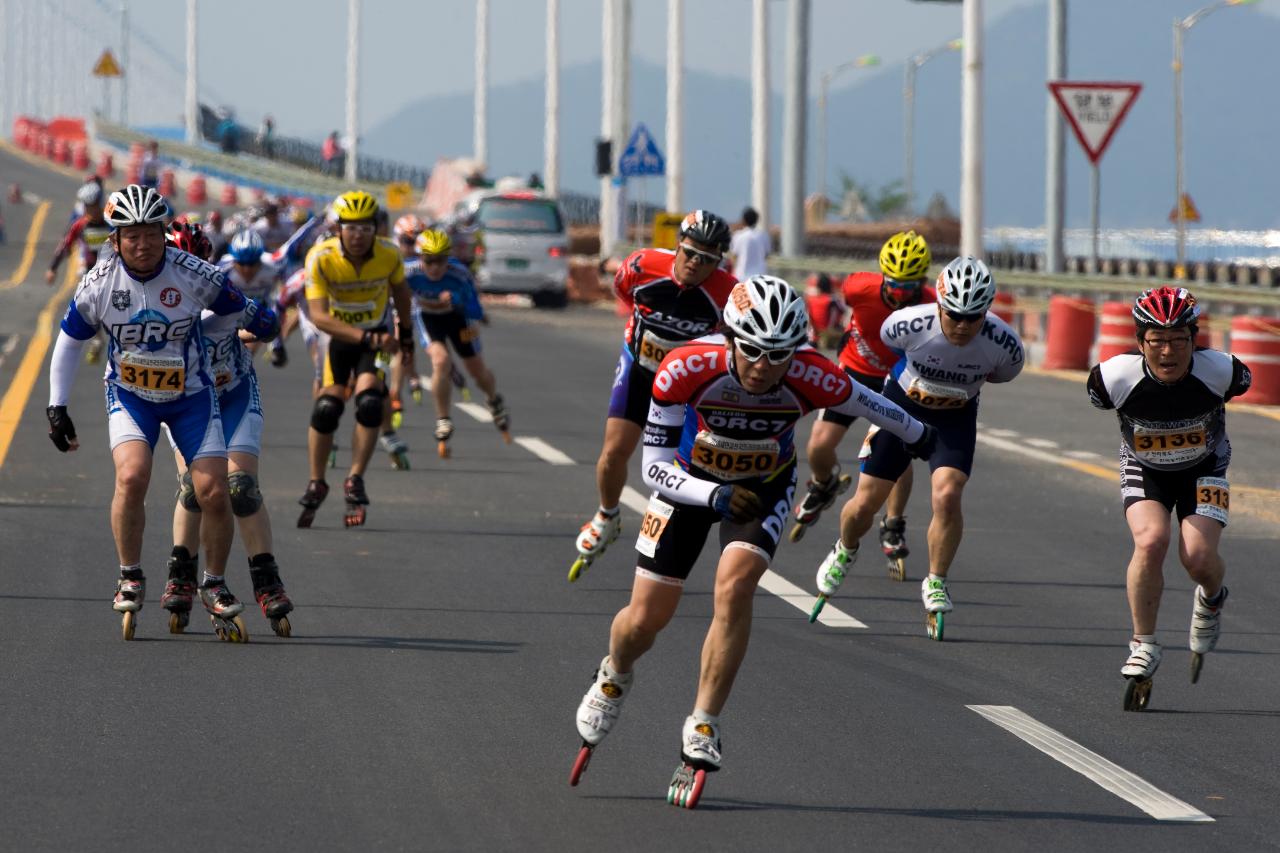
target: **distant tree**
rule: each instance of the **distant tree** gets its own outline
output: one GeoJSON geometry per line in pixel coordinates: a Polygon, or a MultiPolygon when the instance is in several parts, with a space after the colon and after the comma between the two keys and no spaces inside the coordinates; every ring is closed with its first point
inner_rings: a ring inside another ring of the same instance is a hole
{"type": "Polygon", "coordinates": [[[898,218],[909,215],[908,200],[901,180],[896,180],[882,186],[876,190],[860,183],[846,173],[841,172],[842,197],[841,214],[848,221],[879,221],[898,218]]]}

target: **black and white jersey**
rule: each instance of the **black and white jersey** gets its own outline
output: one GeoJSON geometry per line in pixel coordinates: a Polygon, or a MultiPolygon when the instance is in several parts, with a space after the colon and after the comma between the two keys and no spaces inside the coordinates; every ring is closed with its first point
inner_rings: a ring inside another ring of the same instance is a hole
{"type": "Polygon", "coordinates": [[[1134,352],[1117,355],[1092,368],[1086,384],[1090,399],[1095,408],[1116,410],[1123,438],[1122,455],[1146,467],[1164,470],[1178,470],[1191,467],[1214,455],[1224,461],[1229,458],[1230,448],[1225,426],[1225,402],[1246,392],[1252,383],[1248,366],[1230,354],[1202,347],[1194,352],[1190,371],[1178,382],[1165,384],[1151,375],[1141,354],[1134,352]]]}

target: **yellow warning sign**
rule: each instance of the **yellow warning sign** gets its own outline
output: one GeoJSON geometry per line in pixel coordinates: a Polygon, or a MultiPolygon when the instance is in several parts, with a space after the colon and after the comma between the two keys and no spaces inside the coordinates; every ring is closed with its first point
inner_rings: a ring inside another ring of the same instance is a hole
{"type": "Polygon", "coordinates": [[[98,77],[119,77],[123,76],[123,71],[115,58],[109,49],[105,50],[97,61],[93,69],[92,74],[98,77]]]}
{"type": "MultiPolygon", "coordinates": [[[[1181,198],[1182,216],[1186,222],[1201,222],[1201,217],[1196,206],[1188,194],[1184,193],[1181,198]]],[[[1178,207],[1171,210],[1169,217],[1169,221],[1175,223],[1178,221],[1179,215],[1178,207]]]]}
{"type": "Polygon", "coordinates": [[[679,213],[656,213],[654,219],[652,245],[656,248],[675,249],[678,239],[679,227],[686,215],[679,213]]]}
{"type": "Polygon", "coordinates": [[[386,190],[387,208],[394,210],[403,209],[409,207],[413,190],[410,184],[406,182],[396,182],[387,184],[386,190]]]}

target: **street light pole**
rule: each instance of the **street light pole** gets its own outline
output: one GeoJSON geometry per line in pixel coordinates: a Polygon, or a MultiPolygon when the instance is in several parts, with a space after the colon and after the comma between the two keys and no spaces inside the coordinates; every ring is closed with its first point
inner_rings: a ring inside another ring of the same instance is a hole
{"type": "Polygon", "coordinates": [[[908,210],[913,209],[914,194],[915,124],[915,98],[917,74],[920,68],[931,59],[944,52],[958,50],[962,47],[962,39],[953,39],[945,44],[910,58],[905,65],[904,96],[904,189],[908,210]]]}
{"type": "Polygon", "coordinates": [[[828,113],[828,91],[831,80],[841,72],[851,68],[864,67],[873,67],[879,65],[879,58],[872,54],[867,54],[837,65],[821,74],[819,102],[819,112],[818,193],[825,197],[827,186],[828,113]]]}

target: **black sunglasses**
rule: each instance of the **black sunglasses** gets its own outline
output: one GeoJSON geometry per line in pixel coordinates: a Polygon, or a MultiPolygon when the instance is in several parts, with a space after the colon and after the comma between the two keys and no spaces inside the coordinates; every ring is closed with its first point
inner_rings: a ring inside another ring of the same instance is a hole
{"type": "Polygon", "coordinates": [[[722,256],[693,248],[687,244],[681,243],[679,246],[690,258],[702,264],[717,265],[721,262],[722,256]]]}
{"type": "Polygon", "coordinates": [[[784,349],[766,350],[756,345],[735,339],[734,343],[738,352],[750,363],[756,363],[763,357],[767,358],[769,364],[777,366],[783,364],[794,355],[795,349],[790,348],[784,349]]]}
{"type": "Polygon", "coordinates": [[[957,323],[973,323],[983,319],[986,312],[964,313],[959,313],[944,309],[945,314],[953,321],[957,323]]]}

